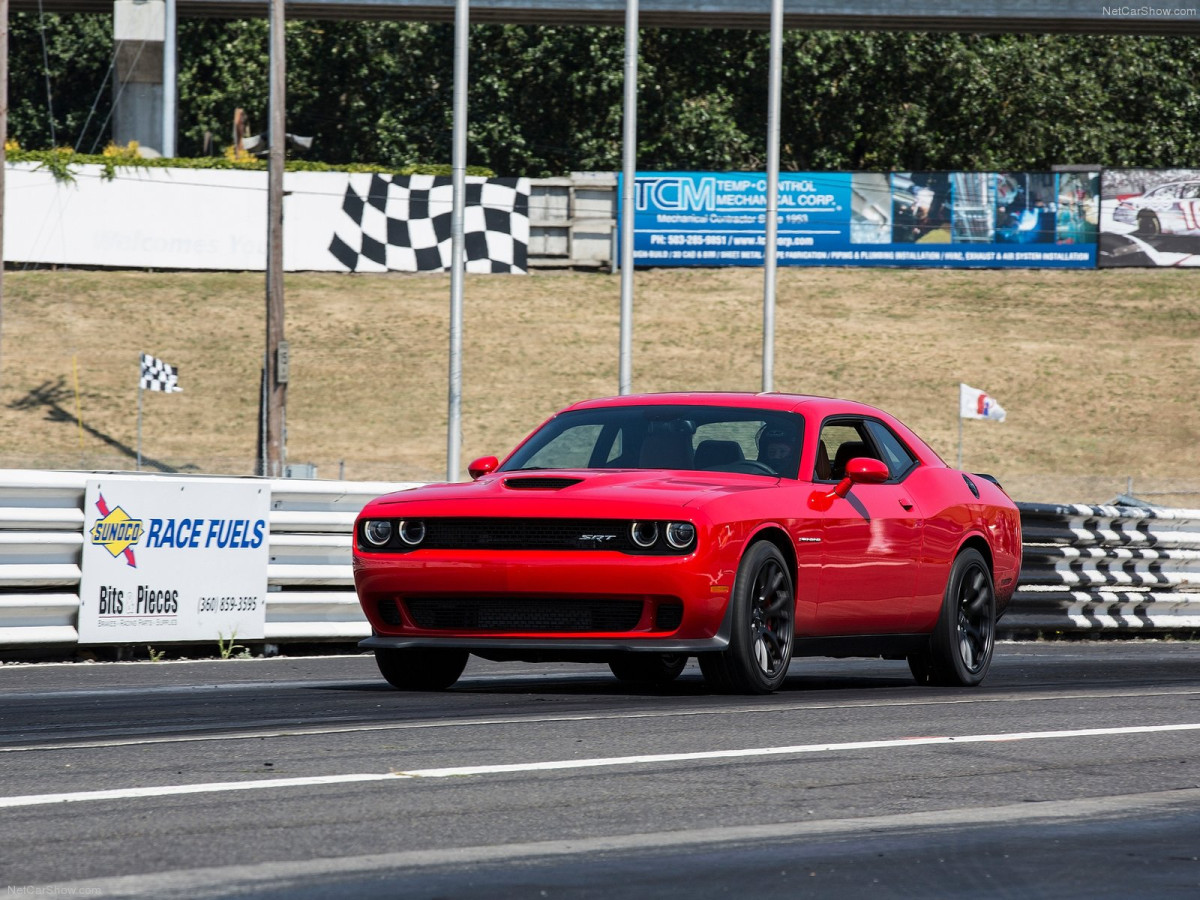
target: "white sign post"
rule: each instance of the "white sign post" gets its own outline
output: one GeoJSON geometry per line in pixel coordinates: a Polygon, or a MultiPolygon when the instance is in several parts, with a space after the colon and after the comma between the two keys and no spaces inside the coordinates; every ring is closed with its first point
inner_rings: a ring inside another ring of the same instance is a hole
{"type": "Polygon", "coordinates": [[[264,638],[266,607],[270,492],[268,483],[211,479],[177,480],[112,477],[87,483],[78,628],[79,644],[154,642],[189,642],[264,638]]]}

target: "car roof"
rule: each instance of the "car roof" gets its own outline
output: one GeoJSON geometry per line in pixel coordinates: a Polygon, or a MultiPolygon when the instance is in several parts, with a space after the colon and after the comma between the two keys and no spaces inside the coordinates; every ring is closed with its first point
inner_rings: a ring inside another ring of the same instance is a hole
{"type": "Polygon", "coordinates": [[[820,396],[777,392],[674,392],[668,393],[634,394],[580,401],[561,412],[612,407],[659,405],[708,405],[802,413],[810,421],[819,423],[829,417],[843,415],[858,415],[880,419],[893,427],[926,464],[945,466],[939,455],[918,435],[891,414],[872,406],[855,401],[820,396]]]}
{"type": "Polygon", "coordinates": [[[645,405],[709,405],[784,411],[803,411],[820,417],[840,413],[859,414],[891,417],[877,408],[854,401],[820,396],[777,392],[670,392],[662,393],[634,394],[587,400],[572,405],[566,410],[645,405]]]}

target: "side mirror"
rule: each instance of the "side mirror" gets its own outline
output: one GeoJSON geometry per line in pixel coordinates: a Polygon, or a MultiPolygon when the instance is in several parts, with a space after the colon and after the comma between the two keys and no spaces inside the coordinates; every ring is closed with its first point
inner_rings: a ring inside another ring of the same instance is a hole
{"type": "Polygon", "coordinates": [[[864,457],[856,457],[847,462],[845,468],[845,476],[834,489],[834,495],[845,498],[854,484],[876,484],[885,482],[890,477],[890,473],[885,463],[877,459],[864,457]]]}
{"type": "Polygon", "coordinates": [[[857,457],[850,460],[845,467],[845,476],[831,491],[816,491],[809,497],[808,504],[811,509],[827,512],[835,498],[845,498],[854,484],[876,484],[886,482],[890,477],[890,472],[886,464],[879,460],[865,457],[857,457]]]}
{"type": "Polygon", "coordinates": [[[855,484],[876,484],[886,482],[890,477],[890,472],[886,464],[875,458],[858,457],[850,460],[846,466],[846,476],[855,484]]]}
{"type": "Polygon", "coordinates": [[[499,460],[493,456],[485,456],[472,461],[468,466],[468,473],[474,481],[485,475],[496,470],[499,465],[499,460]]]}

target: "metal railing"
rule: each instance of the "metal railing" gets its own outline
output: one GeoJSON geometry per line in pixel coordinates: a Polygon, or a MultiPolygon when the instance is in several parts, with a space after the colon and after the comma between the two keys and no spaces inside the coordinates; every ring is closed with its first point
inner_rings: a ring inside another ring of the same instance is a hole
{"type": "MultiPolygon", "coordinates": [[[[412,483],[342,482],[268,478],[271,489],[267,608],[264,641],[270,643],[325,641],[354,642],[370,634],[354,593],[351,565],[351,532],[355,516],[367,501],[386,492],[416,486],[412,483]]],[[[84,496],[88,480],[97,477],[89,473],[0,470],[0,649],[76,644],[84,521],[84,496]]]]}
{"type": "Polygon", "coordinates": [[[1134,507],[1022,503],[1023,563],[1019,589],[1002,627],[1015,634],[1046,632],[1136,632],[1187,633],[1200,629],[1200,510],[1134,507]]]}
{"type": "MultiPolygon", "coordinates": [[[[1200,510],[1021,503],[1024,543],[1022,580],[1000,630],[1007,635],[1134,633],[1187,634],[1200,629],[1200,510]]],[[[386,492],[417,486],[412,482],[356,482],[270,479],[270,528],[265,643],[330,641],[352,643],[370,634],[354,593],[351,564],[351,531],[356,514],[368,500],[386,492]]],[[[0,469],[0,648],[67,647],[76,644],[84,523],[84,495],[91,473],[0,469]]],[[[141,477],[181,479],[189,476],[145,474],[141,477]]]]}

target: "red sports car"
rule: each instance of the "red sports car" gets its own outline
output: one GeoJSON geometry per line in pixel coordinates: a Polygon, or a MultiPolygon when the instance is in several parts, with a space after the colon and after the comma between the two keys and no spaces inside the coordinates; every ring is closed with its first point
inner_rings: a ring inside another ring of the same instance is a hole
{"type": "Polygon", "coordinates": [[[786,394],[680,393],[609,398],[578,403],[550,418],[502,461],[487,456],[469,465],[473,483],[431,485],[386,495],[367,504],[356,521],[353,566],[358,597],[374,634],[359,645],[373,650],[383,677],[398,689],[439,690],[454,684],[472,653],[491,660],[605,661],[617,677],[628,682],[670,682],[694,656],[707,682],[717,690],[764,694],[780,687],[793,656],[875,656],[906,661],[919,683],[975,686],[985,677],[992,659],[996,624],[1016,588],[1021,558],[1021,528],[1016,506],[991,478],[950,469],[916,434],[886,412],[851,401],[786,394]]]}

